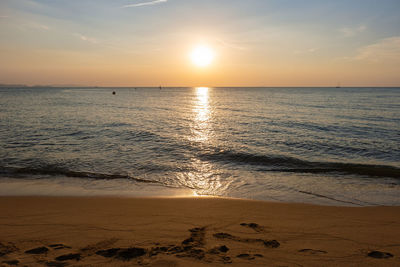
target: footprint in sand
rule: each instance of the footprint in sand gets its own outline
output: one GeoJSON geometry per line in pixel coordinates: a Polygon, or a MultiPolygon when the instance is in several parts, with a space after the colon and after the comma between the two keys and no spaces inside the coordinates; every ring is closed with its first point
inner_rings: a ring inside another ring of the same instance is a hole
{"type": "Polygon", "coordinates": [[[191,234],[191,236],[183,241],[182,240],[182,245],[200,246],[203,246],[205,242],[204,243],[205,235],[205,227],[199,228],[198,226],[197,228],[189,229],[189,231],[191,234]]]}
{"type": "Polygon", "coordinates": [[[99,242],[92,244],[89,245],[79,250],[81,251],[82,256],[89,256],[95,254],[96,251],[106,248],[112,245],[118,241],[118,239],[113,238],[111,239],[103,240],[99,242]]]}
{"type": "Polygon", "coordinates": [[[240,254],[235,257],[248,260],[252,260],[256,258],[252,255],[245,253],[241,254],[240,254]]]}
{"type": "Polygon", "coordinates": [[[253,260],[257,257],[263,257],[263,255],[259,254],[253,254],[243,253],[238,255],[235,257],[248,260],[253,260]]]}
{"type": "Polygon", "coordinates": [[[68,249],[72,248],[63,244],[51,244],[48,246],[56,250],[63,249],[68,249]]]}
{"type": "Polygon", "coordinates": [[[96,254],[99,255],[103,256],[104,257],[110,258],[116,256],[120,249],[121,248],[113,248],[109,249],[96,251],[96,254]]]}
{"type": "Polygon", "coordinates": [[[46,247],[42,246],[43,247],[39,247],[35,248],[25,251],[26,254],[43,254],[48,252],[50,250],[46,247]]]}
{"type": "Polygon", "coordinates": [[[208,253],[213,254],[218,254],[222,252],[223,253],[225,253],[230,250],[229,249],[227,246],[223,245],[222,246],[216,247],[209,250],[208,253]]]}
{"type": "Polygon", "coordinates": [[[371,257],[379,259],[383,259],[392,258],[393,256],[393,254],[386,252],[376,251],[372,251],[367,254],[370,258],[371,257]]]}
{"type": "Polygon", "coordinates": [[[322,250],[306,249],[300,249],[302,250],[298,250],[298,252],[310,254],[316,255],[317,254],[326,254],[327,252],[322,250]]]}
{"type": "Polygon", "coordinates": [[[219,261],[225,263],[233,263],[230,257],[225,254],[230,250],[226,245],[222,245],[206,250],[205,245],[206,227],[197,227],[188,230],[191,236],[182,241],[180,245],[159,246],[151,248],[149,251],[148,256],[151,257],[155,256],[159,254],[173,255],[180,258],[188,257],[209,262],[219,261]]]}
{"type": "Polygon", "coordinates": [[[228,233],[216,233],[213,235],[215,238],[222,239],[227,239],[240,242],[251,243],[260,243],[264,244],[264,246],[272,248],[276,248],[280,246],[280,243],[276,240],[270,240],[256,239],[246,238],[242,238],[235,236],[232,235],[228,233]]]}
{"type": "MultiPolygon", "coordinates": [[[[204,249],[205,241],[205,227],[196,227],[198,228],[189,229],[190,237],[182,241],[181,245],[171,246],[167,248],[166,254],[172,254],[178,257],[188,257],[195,258],[199,260],[203,259],[207,255],[204,249]]],[[[152,248],[153,253],[156,252],[152,248]]]]}
{"type": "Polygon", "coordinates": [[[81,254],[77,253],[69,253],[71,254],[67,254],[56,257],[55,260],[60,261],[74,260],[79,261],[81,258],[81,254]]]}
{"type": "Polygon", "coordinates": [[[256,223],[241,223],[240,225],[244,227],[248,227],[252,229],[257,232],[262,232],[264,231],[264,227],[261,226],[256,223]]]}
{"type": "Polygon", "coordinates": [[[113,248],[104,250],[100,250],[96,252],[96,254],[107,258],[114,258],[125,261],[128,261],[132,259],[140,257],[147,254],[147,250],[143,248],[132,247],[130,248],[113,248]]]}
{"type": "Polygon", "coordinates": [[[10,242],[6,244],[0,242],[0,257],[4,256],[5,255],[9,254],[18,250],[16,246],[12,243],[10,242]]]}
{"type": "Polygon", "coordinates": [[[1,262],[10,266],[15,266],[19,264],[19,261],[17,260],[5,260],[7,261],[3,261],[1,262]]]}

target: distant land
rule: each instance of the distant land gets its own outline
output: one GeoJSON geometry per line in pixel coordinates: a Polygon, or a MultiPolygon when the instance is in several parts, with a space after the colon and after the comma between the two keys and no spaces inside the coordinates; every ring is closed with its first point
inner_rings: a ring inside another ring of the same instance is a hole
{"type": "MultiPolygon", "coordinates": [[[[34,85],[16,84],[1,84],[0,82],[0,88],[9,87],[13,88],[30,87],[87,87],[89,86],[85,86],[74,84],[65,84],[47,85],[34,85]]],[[[93,86],[91,87],[95,87],[97,86],[93,86]]]]}
{"type": "Polygon", "coordinates": [[[17,84],[0,84],[0,87],[29,87],[27,85],[17,84]]]}

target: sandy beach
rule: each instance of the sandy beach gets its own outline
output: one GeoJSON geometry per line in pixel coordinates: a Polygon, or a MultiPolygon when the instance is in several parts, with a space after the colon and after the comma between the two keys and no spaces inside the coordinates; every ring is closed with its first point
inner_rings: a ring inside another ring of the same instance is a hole
{"type": "Polygon", "coordinates": [[[400,266],[400,207],[367,207],[357,208],[275,203],[257,201],[213,198],[104,198],[96,197],[88,198],[66,197],[0,197],[0,265],[5,266],[221,266],[400,266]]]}

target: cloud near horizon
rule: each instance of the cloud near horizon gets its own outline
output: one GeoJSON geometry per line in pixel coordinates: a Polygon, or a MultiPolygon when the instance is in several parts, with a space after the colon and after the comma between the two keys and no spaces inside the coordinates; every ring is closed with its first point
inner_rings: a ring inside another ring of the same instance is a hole
{"type": "Polygon", "coordinates": [[[386,38],[379,41],[375,43],[361,48],[355,58],[357,60],[366,60],[372,62],[395,62],[400,64],[400,36],[393,36],[395,37],[386,38]]]}
{"type": "Polygon", "coordinates": [[[155,1],[144,2],[133,4],[124,5],[123,8],[142,7],[140,6],[143,6],[154,5],[164,3],[168,1],[169,0],[153,0],[155,1]]]}
{"type": "Polygon", "coordinates": [[[33,30],[48,31],[52,28],[44,24],[36,22],[37,21],[29,21],[25,22],[21,22],[23,23],[17,25],[18,28],[24,30],[33,30]]]}
{"type": "Polygon", "coordinates": [[[338,30],[342,33],[342,35],[345,37],[351,37],[356,35],[356,34],[364,32],[367,28],[365,25],[361,25],[357,27],[345,27],[338,30]]]}
{"type": "Polygon", "coordinates": [[[84,34],[75,33],[74,35],[76,36],[83,41],[89,42],[93,44],[97,44],[99,42],[94,38],[93,38],[83,35],[84,34]]]}

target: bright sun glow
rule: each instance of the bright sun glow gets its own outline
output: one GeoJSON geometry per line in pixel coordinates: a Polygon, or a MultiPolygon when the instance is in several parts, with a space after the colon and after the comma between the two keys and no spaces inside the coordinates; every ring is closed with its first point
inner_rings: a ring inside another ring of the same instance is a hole
{"type": "Polygon", "coordinates": [[[214,58],[214,54],[213,50],[209,47],[205,45],[199,45],[193,49],[190,56],[192,61],[196,66],[201,67],[205,67],[209,65],[210,65],[214,58]]]}

